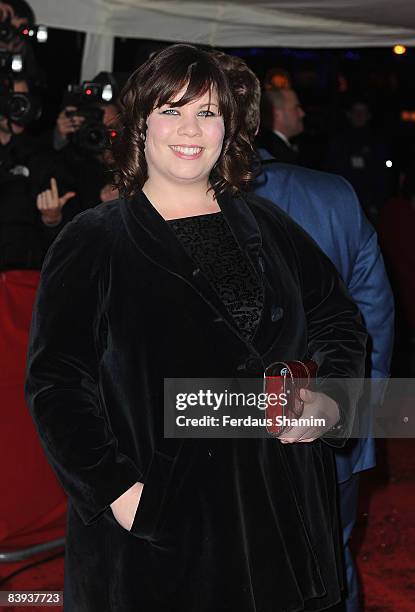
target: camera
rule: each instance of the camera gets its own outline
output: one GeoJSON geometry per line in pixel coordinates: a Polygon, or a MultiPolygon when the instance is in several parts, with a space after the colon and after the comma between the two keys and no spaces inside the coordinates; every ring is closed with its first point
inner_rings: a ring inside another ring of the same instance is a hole
{"type": "MultiPolygon", "coordinates": [[[[26,125],[40,117],[41,113],[41,107],[40,100],[35,96],[28,92],[15,92],[13,86],[13,81],[18,79],[23,70],[23,63],[22,56],[18,54],[13,54],[8,51],[0,49],[0,116],[6,117],[11,122],[21,125],[26,125]]],[[[22,74],[21,78],[24,79],[22,74]]]]}
{"type": "Polygon", "coordinates": [[[11,122],[24,126],[39,118],[41,114],[41,105],[39,99],[30,93],[13,91],[13,82],[0,82],[0,116],[5,117],[11,122]]]}
{"type": "Polygon", "coordinates": [[[0,75],[4,74],[9,75],[18,74],[23,71],[23,58],[21,54],[17,54],[1,49],[0,50],[0,75]]]}
{"type": "Polygon", "coordinates": [[[11,60],[5,59],[5,52],[0,51],[0,117],[5,117],[10,121],[19,125],[27,125],[39,118],[42,113],[42,107],[39,98],[28,92],[14,91],[13,85],[13,81],[17,79],[19,72],[14,72],[11,70],[4,70],[3,59],[7,67],[11,60]]]}
{"type": "Polygon", "coordinates": [[[38,99],[29,93],[23,93],[11,91],[7,96],[2,96],[0,93],[0,115],[7,117],[10,121],[19,125],[24,126],[39,118],[41,114],[41,107],[38,99]]]}
{"type": "Polygon", "coordinates": [[[9,43],[17,38],[24,40],[34,40],[40,43],[44,43],[47,41],[48,35],[47,27],[42,25],[24,25],[19,28],[17,28],[12,25],[10,17],[9,17],[0,23],[0,42],[9,43]]]}
{"type": "Polygon", "coordinates": [[[85,117],[85,121],[72,136],[72,143],[84,149],[94,152],[99,152],[105,149],[109,144],[108,132],[103,122],[103,111],[99,108],[90,107],[83,108],[79,106],[77,111],[66,111],[66,117],[77,116],[85,117]]]}
{"type": "Polygon", "coordinates": [[[103,122],[103,117],[104,113],[101,107],[103,103],[109,103],[113,98],[113,86],[110,82],[106,83],[102,83],[91,81],[86,81],[79,85],[70,85],[63,101],[64,106],[74,106],[78,109],[75,111],[66,111],[66,117],[77,116],[84,117],[85,120],[80,127],[72,136],[72,143],[81,148],[94,153],[98,153],[109,147],[112,139],[116,136],[116,131],[108,129],[103,122]]]}

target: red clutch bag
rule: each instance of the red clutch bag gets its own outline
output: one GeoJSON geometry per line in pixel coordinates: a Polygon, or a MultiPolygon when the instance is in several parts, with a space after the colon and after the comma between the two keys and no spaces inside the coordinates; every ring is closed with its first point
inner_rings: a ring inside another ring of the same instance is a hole
{"type": "Polygon", "coordinates": [[[269,365],[264,372],[264,391],[267,395],[266,420],[271,425],[267,425],[267,431],[274,436],[279,436],[285,430],[290,428],[283,422],[289,419],[300,418],[303,412],[304,404],[300,397],[300,388],[309,388],[312,378],[316,377],[318,365],[312,360],[304,362],[295,360],[286,362],[276,362],[269,365]]]}

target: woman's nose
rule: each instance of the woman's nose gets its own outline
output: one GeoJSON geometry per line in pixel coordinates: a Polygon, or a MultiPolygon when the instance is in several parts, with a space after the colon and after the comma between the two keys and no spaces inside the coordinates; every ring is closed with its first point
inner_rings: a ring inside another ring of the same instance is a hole
{"type": "Polygon", "coordinates": [[[181,135],[196,136],[202,134],[202,130],[197,117],[195,116],[191,116],[183,115],[180,120],[178,128],[178,134],[181,135]]]}

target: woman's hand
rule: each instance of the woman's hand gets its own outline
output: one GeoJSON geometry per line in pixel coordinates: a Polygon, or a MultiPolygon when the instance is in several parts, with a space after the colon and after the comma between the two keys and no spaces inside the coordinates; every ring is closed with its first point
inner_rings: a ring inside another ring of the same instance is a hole
{"type": "Polygon", "coordinates": [[[58,225],[62,220],[62,209],[69,199],[73,198],[77,194],[74,192],[68,192],[59,198],[59,196],[57,183],[55,178],[51,178],[50,184],[51,188],[38,194],[37,199],[37,207],[41,214],[42,222],[46,225],[58,225]]]}
{"type": "Polygon", "coordinates": [[[335,401],[325,394],[320,392],[315,392],[305,389],[300,389],[300,396],[304,403],[304,409],[301,418],[304,419],[324,419],[326,425],[322,426],[296,426],[283,433],[279,438],[282,443],[305,442],[311,442],[320,437],[338,423],[340,416],[338,405],[335,401]]]}
{"type": "Polygon", "coordinates": [[[134,519],[140,500],[142,492],[144,486],[143,483],[137,482],[118,498],[110,505],[115,518],[120,525],[130,532],[134,519]]]}

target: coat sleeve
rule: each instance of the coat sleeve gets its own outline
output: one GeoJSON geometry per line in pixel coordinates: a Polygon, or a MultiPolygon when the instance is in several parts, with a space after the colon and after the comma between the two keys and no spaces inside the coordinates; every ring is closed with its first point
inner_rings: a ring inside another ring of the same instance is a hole
{"type": "Polygon", "coordinates": [[[287,230],[293,241],[298,264],[303,301],[307,321],[308,343],[308,354],[318,365],[317,390],[325,393],[337,401],[341,415],[340,426],[335,432],[330,432],[322,438],[329,444],[335,446],[343,446],[352,431],[356,414],[357,403],[363,387],[367,336],[358,308],[349,295],[343,282],[333,264],[304,230],[290,220],[290,226],[287,230]]]}
{"type": "Polygon", "coordinates": [[[97,520],[113,501],[140,479],[141,475],[134,463],[119,450],[117,441],[111,429],[104,406],[100,399],[99,385],[100,337],[100,326],[105,296],[104,280],[108,266],[109,240],[106,236],[102,216],[91,210],[80,215],[63,230],[50,249],[43,266],[40,284],[34,308],[29,343],[25,392],[27,402],[49,461],[83,521],[88,524],[97,520]]]}
{"type": "Polygon", "coordinates": [[[354,209],[353,222],[353,230],[356,235],[356,254],[348,287],[351,296],[359,308],[364,320],[371,341],[370,352],[370,375],[374,378],[385,378],[389,376],[394,337],[394,299],[378,243],[376,232],[365,216],[352,187],[344,179],[344,184],[348,191],[346,195],[349,214],[349,219],[344,221],[351,225],[350,218],[354,209]]]}

